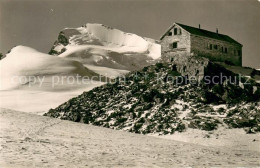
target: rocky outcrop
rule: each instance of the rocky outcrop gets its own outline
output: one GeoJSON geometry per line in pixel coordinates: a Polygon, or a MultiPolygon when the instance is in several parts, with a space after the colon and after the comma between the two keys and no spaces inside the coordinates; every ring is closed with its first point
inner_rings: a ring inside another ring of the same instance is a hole
{"type": "Polygon", "coordinates": [[[55,50],[55,46],[56,47],[59,45],[63,46],[63,47],[69,44],[69,40],[67,36],[66,37],[63,31],[61,31],[58,36],[58,40],[54,42],[54,45],[51,49],[48,54],[53,55],[58,55],[66,51],[66,50],[67,49],[63,48],[59,51],[55,50]]]}
{"type": "Polygon", "coordinates": [[[183,59],[169,63],[160,63],[144,68],[140,71],[131,72],[124,77],[117,78],[115,82],[107,84],[84,93],[74,98],[54,109],[52,109],[44,115],[53,117],[96,125],[116,129],[120,129],[138,133],[147,134],[153,133],[166,134],[173,133],[176,131],[182,132],[190,128],[200,129],[210,131],[218,128],[219,126],[240,127],[247,129],[249,133],[260,131],[258,116],[260,112],[259,106],[254,106],[254,102],[259,102],[260,94],[260,86],[250,80],[247,86],[240,83],[227,83],[228,79],[221,83],[217,84],[207,83],[202,79],[198,82],[192,83],[186,76],[202,74],[213,75],[220,72],[227,74],[231,73],[206,59],[193,57],[187,62],[183,59]],[[246,124],[241,126],[237,126],[231,123],[235,116],[240,114],[245,118],[252,117],[249,121],[252,124],[246,124]],[[243,110],[243,113],[237,113],[234,115],[229,115],[234,109],[243,110]],[[245,113],[249,110],[254,113],[245,113]],[[252,107],[247,110],[247,106],[252,107]]]}

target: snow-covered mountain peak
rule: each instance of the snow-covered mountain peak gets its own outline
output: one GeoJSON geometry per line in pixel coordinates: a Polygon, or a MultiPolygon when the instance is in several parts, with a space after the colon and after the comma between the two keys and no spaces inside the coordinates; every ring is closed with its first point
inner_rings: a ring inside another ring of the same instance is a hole
{"type": "Polygon", "coordinates": [[[109,27],[104,25],[98,24],[86,24],[85,27],[80,28],[76,29],[78,30],[82,33],[86,33],[90,34],[94,37],[105,43],[115,45],[115,47],[119,46],[138,47],[136,48],[147,47],[151,43],[147,41],[143,38],[134,34],[128,33],[126,33],[120,30],[109,27]]]}
{"type": "Polygon", "coordinates": [[[88,44],[90,43],[89,39],[95,39],[102,43],[104,45],[110,45],[110,47],[128,46],[129,47],[145,48],[150,47],[148,46],[152,44],[152,42],[145,39],[135,34],[123,32],[123,31],[107,26],[102,24],[94,23],[88,23],[78,28],[67,28],[63,30],[64,33],[66,37],[70,39],[69,41],[71,45],[74,42],[80,45],[84,44],[88,44]],[[81,37],[81,41],[77,40],[81,37]]]}
{"type": "MultiPolygon", "coordinates": [[[[62,57],[66,57],[76,52],[83,51],[95,50],[95,53],[89,53],[93,56],[98,55],[106,56],[107,60],[110,56],[107,55],[107,52],[114,52],[120,55],[125,57],[129,56],[142,57],[147,57],[146,61],[150,59],[150,60],[159,59],[161,55],[161,46],[153,40],[136,35],[137,34],[127,33],[122,31],[102,24],[92,23],[87,23],[81,27],[75,28],[67,28],[62,30],[59,35],[58,39],[55,43],[49,54],[58,55],[62,57]],[[95,54],[97,49],[98,51],[99,54],[95,54]]],[[[122,69],[130,69],[128,67],[122,69]]]]}

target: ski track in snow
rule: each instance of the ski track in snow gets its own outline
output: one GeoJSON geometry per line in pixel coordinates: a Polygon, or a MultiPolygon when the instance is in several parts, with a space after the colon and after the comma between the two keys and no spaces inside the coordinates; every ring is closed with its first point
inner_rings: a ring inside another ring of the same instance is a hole
{"type": "Polygon", "coordinates": [[[136,134],[115,130],[62,120],[21,112],[14,111],[5,109],[1,109],[0,116],[0,145],[0,167],[9,168],[52,167],[66,167],[70,168],[91,167],[183,167],[188,166],[209,167],[213,166],[224,167],[246,166],[247,167],[260,165],[259,159],[260,153],[257,151],[244,150],[204,146],[164,139],[136,134]]]}

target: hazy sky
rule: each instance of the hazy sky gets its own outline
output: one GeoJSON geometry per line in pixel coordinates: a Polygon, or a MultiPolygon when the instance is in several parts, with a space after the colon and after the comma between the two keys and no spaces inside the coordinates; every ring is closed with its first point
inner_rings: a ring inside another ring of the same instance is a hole
{"type": "Polygon", "coordinates": [[[260,2],[256,0],[235,0],[231,1],[223,0],[214,1],[185,0],[174,1],[166,0],[130,0],[114,0],[82,1],[56,1],[36,0],[32,1],[24,0],[17,1],[4,0],[0,0],[0,52],[5,53],[14,46],[19,45],[23,45],[31,47],[43,52],[48,52],[56,39],[60,30],[66,27],[78,27],[86,23],[100,23],[142,36],[158,39],[173,22],[177,22],[197,27],[201,23],[201,28],[214,31],[218,28],[220,33],[229,35],[236,40],[243,44],[243,65],[260,68],[260,2]]]}

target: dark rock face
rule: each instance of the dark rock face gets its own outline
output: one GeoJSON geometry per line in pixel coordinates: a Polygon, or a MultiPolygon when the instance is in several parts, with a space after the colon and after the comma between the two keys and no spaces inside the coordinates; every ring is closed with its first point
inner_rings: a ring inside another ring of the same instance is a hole
{"type": "Polygon", "coordinates": [[[65,35],[64,32],[60,32],[59,36],[58,37],[58,43],[63,44],[65,46],[69,44],[69,41],[65,35]]]}
{"type": "Polygon", "coordinates": [[[0,54],[0,59],[1,61],[4,57],[5,59],[5,54],[4,56],[1,52],[0,54]]]}
{"type": "Polygon", "coordinates": [[[64,46],[68,45],[69,43],[68,37],[65,36],[64,32],[61,31],[59,34],[58,39],[59,40],[55,41],[54,45],[51,49],[48,54],[53,55],[58,55],[66,51],[66,49],[64,48],[59,52],[58,52],[55,50],[53,49],[57,46],[56,45],[60,44],[64,46]]]}
{"type": "Polygon", "coordinates": [[[200,129],[209,131],[216,129],[221,125],[227,125],[232,128],[241,127],[251,130],[246,132],[255,132],[259,131],[259,120],[260,110],[259,106],[255,106],[253,102],[259,102],[260,94],[260,88],[258,84],[253,81],[247,81],[249,84],[243,84],[245,78],[241,78],[240,81],[234,81],[237,75],[214,63],[205,58],[189,57],[191,58],[177,58],[170,63],[160,63],[144,68],[140,71],[131,72],[124,77],[117,78],[114,82],[95,88],[89,92],[85,92],[54,109],[52,109],[44,115],[58,118],[116,129],[121,129],[133,132],[145,134],[153,133],[166,134],[173,133],[176,131],[182,132],[189,128],[200,129]],[[220,75],[229,77],[221,83],[217,79],[216,83],[208,83],[205,78],[207,75],[211,79],[215,76],[221,77],[220,75]],[[240,121],[239,115],[243,115],[245,122],[240,121]],[[233,113],[234,108],[243,112],[233,113]],[[224,107],[219,108],[217,104],[225,104],[224,107]],[[193,76],[196,77],[194,81],[188,78],[193,76]]]}

